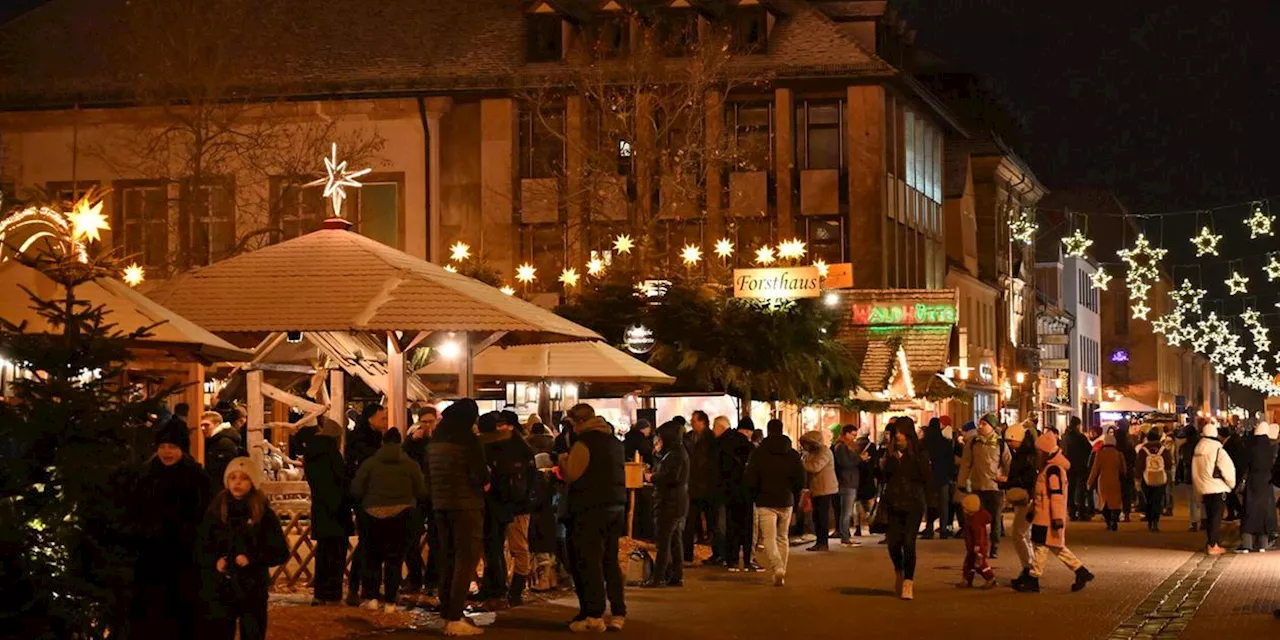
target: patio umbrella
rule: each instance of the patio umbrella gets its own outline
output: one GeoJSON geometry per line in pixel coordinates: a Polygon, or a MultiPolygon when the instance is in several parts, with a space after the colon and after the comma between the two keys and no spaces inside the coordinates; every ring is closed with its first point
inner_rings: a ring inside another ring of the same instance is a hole
{"type": "Polygon", "coordinates": [[[1097,413],[1149,413],[1157,411],[1156,408],[1145,404],[1132,398],[1122,396],[1113,401],[1105,402],[1100,405],[1095,411],[1097,413]]]}
{"type": "MultiPolygon", "coordinates": [[[[489,349],[475,358],[474,375],[488,379],[517,380],[562,380],[589,383],[609,383],[647,385],[672,384],[675,378],[603,342],[579,342],[519,346],[489,349]]],[[[449,373],[447,364],[441,360],[417,370],[420,375],[437,375],[449,373]]]]}

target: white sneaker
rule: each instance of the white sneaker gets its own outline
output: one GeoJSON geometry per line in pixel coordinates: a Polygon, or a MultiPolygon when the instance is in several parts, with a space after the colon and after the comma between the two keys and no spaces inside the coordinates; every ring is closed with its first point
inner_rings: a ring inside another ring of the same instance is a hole
{"type": "Polygon", "coordinates": [[[602,632],[606,631],[606,626],[602,618],[587,618],[572,622],[569,626],[569,631],[577,633],[598,632],[602,632]]]}
{"type": "Polygon", "coordinates": [[[624,616],[617,616],[607,619],[606,626],[609,631],[622,631],[625,625],[626,620],[624,616]]]}
{"type": "Polygon", "coordinates": [[[444,635],[449,637],[472,636],[484,634],[484,630],[463,620],[448,622],[444,628],[444,635]]]}
{"type": "Polygon", "coordinates": [[[375,599],[364,600],[360,605],[360,608],[366,610],[375,611],[380,608],[379,602],[375,599]]]}
{"type": "Polygon", "coordinates": [[[901,589],[901,600],[913,600],[913,580],[904,580],[901,589]]]}

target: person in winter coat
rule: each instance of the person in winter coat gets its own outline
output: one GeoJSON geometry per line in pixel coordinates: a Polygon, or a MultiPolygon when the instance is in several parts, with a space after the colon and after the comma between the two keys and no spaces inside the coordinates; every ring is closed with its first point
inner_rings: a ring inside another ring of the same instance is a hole
{"type": "Polygon", "coordinates": [[[734,572],[739,571],[739,557],[742,563],[742,571],[762,571],[761,567],[752,560],[754,521],[751,497],[743,482],[746,466],[753,449],[750,438],[756,428],[750,418],[743,418],[735,429],[726,430],[718,439],[718,449],[720,460],[720,478],[725,504],[726,519],[725,526],[726,537],[724,559],[729,571],[734,572]]]}
{"type": "Polygon", "coordinates": [[[888,531],[886,537],[889,553],[893,562],[897,579],[895,593],[904,600],[914,599],[913,587],[916,564],[916,540],[927,503],[927,493],[932,479],[929,457],[917,438],[914,421],[905,416],[895,421],[892,448],[882,457],[881,466],[886,480],[882,496],[883,508],[888,508],[888,531]]]}
{"type": "Polygon", "coordinates": [[[440,613],[445,622],[444,634],[448,636],[478,635],[483,631],[463,620],[466,599],[481,555],[484,507],[484,487],[491,481],[482,446],[475,432],[479,409],[474,400],[463,398],[446,408],[427,448],[427,471],[425,479],[440,539],[440,613]]]}
{"type": "Polygon", "coordinates": [[[964,447],[956,485],[965,492],[978,494],[984,508],[993,517],[990,558],[998,558],[999,538],[1002,527],[1003,497],[999,484],[1007,480],[1012,460],[1012,453],[995,430],[996,419],[995,414],[986,414],[979,422],[976,432],[964,447]]]}
{"type": "Polygon", "coordinates": [[[1015,591],[1036,593],[1040,590],[1040,579],[1045,571],[1049,553],[1053,553],[1076,576],[1071,588],[1073,592],[1082,590],[1095,577],[1071,551],[1066,545],[1065,535],[1069,512],[1067,503],[1068,475],[1070,463],[1060,450],[1058,436],[1052,433],[1040,434],[1035,443],[1041,468],[1036,481],[1033,510],[1028,515],[1032,522],[1032,539],[1035,551],[1033,567],[1028,578],[1015,582],[1015,591]]]}
{"type": "Polygon", "coordinates": [[[361,465],[351,483],[351,493],[368,521],[368,536],[362,581],[363,609],[377,609],[380,601],[387,612],[396,611],[396,600],[402,575],[403,554],[406,547],[409,515],[419,501],[427,498],[426,486],[421,467],[403,452],[401,432],[397,429],[387,429],[382,436],[383,444],[376,453],[361,465]]]}
{"type": "Polygon", "coordinates": [[[559,550],[558,523],[556,517],[556,497],[560,488],[560,482],[556,475],[556,469],[549,453],[537,453],[535,457],[535,466],[537,470],[534,480],[530,506],[529,547],[534,557],[535,575],[532,588],[536,590],[549,590],[555,587],[558,575],[556,564],[556,556],[559,550]]]}
{"type": "Polygon", "coordinates": [[[922,539],[932,539],[934,534],[934,519],[938,520],[939,537],[944,540],[951,537],[950,523],[952,519],[951,502],[955,487],[954,480],[957,472],[952,441],[943,435],[940,418],[932,418],[924,430],[923,445],[929,457],[932,471],[932,481],[931,490],[937,503],[937,508],[931,508],[926,516],[925,530],[922,539]]]}
{"type": "Polygon", "coordinates": [[[551,435],[549,430],[545,424],[540,421],[529,426],[530,434],[526,441],[535,453],[545,453],[550,454],[553,450],[555,446],[555,437],[551,435]]]}
{"type": "Polygon", "coordinates": [[[1159,532],[1159,521],[1164,511],[1165,490],[1170,480],[1170,473],[1174,466],[1172,451],[1162,440],[1162,435],[1159,429],[1153,428],[1147,434],[1146,442],[1138,449],[1137,465],[1141,472],[1141,481],[1143,490],[1146,522],[1150,531],[1159,532]]]}
{"type": "Polygon", "coordinates": [[[1070,464],[1069,479],[1068,505],[1071,521],[1089,521],[1093,512],[1091,497],[1088,490],[1089,460],[1092,454],[1092,446],[1088,436],[1083,433],[1081,420],[1077,417],[1071,417],[1066,433],[1062,437],[1062,450],[1070,464]]]}
{"type": "Polygon", "coordinates": [[[750,455],[743,481],[752,497],[765,554],[768,559],[774,586],[784,586],[789,551],[788,534],[795,495],[803,489],[806,477],[806,471],[799,455],[792,447],[789,439],[783,433],[783,422],[774,418],[767,423],[767,435],[761,443],[750,455]]]}
{"type": "Polygon", "coordinates": [[[857,508],[857,495],[860,478],[859,474],[861,463],[857,440],[857,427],[852,424],[847,424],[842,427],[839,439],[832,449],[839,490],[839,507],[837,511],[836,531],[841,539],[841,544],[847,546],[860,546],[860,542],[853,539],[850,528],[850,523],[857,508]]]}
{"type": "Polygon", "coordinates": [[[655,455],[655,468],[649,478],[654,488],[653,506],[657,552],[652,576],[641,585],[646,588],[675,587],[683,586],[683,548],[683,529],[689,506],[688,488],[689,460],[684,445],[684,430],[675,422],[667,422],[658,429],[658,444],[655,455]]]}
{"type": "Polygon", "coordinates": [[[349,483],[343,458],[338,449],[338,442],[342,436],[343,428],[337,422],[324,417],[319,431],[308,442],[308,454],[304,462],[305,476],[311,492],[311,535],[316,544],[314,553],[315,571],[313,605],[336,603],[341,600],[349,536],[353,534],[351,503],[348,493],[349,483]]]}
{"type": "Polygon", "coordinates": [[[222,415],[214,411],[209,411],[202,414],[200,421],[201,432],[205,438],[205,467],[212,494],[222,490],[224,473],[227,465],[232,459],[247,455],[239,432],[228,422],[223,421],[222,415]]]}
{"type": "Polygon", "coordinates": [[[1121,454],[1124,460],[1123,476],[1121,486],[1122,512],[1122,522],[1131,522],[1131,512],[1135,497],[1136,489],[1135,481],[1137,457],[1136,447],[1131,437],[1129,421],[1122,419],[1116,422],[1114,433],[1116,442],[1115,447],[1121,454]]]}
{"type": "Polygon", "coordinates": [[[1031,423],[1012,425],[1006,433],[1006,440],[1014,451],[1008,480],[1004,485],[1006,492],[1006,502],[1014,507],[1012,530],[1012,541],[1021,566],[1021,572],[1015,583],[1030,576],[1034,555],[1034,549],[1031,538],[1031,522],[1028,515],[1034,508],[1033,504],[1036,481],[1040,469],[1036,446],[1037,433],[1025,426],[1031,423]]]}
{"type": "Polygon", "coordinates": [[[719,517],[720,495],[718,457],[716,449],[717,438],[710,428],[710,422],[706,413],[700,410],[693,412],[690,424],[692,429],[685,434],[685,445],[690,461],[690,477],[689,484],[690,506],[684,530],[684,563],[693,563],[694,541],[697,534],[704,533],[711,546],[712,554],[705,564],[714,565],[723,561],[723,529],[719,517]],[[705,519],[705,530],[701,525],[705,519]]]}
{"type": "Polygon", "coordinates": [[[641,419],[624,435],[624,455],[628,462],[634,461],[639,453],[639,460],[645,464],[647,469],[652,470],[654,465],[654,455],[653,426],[646,420],[641,419]]]}
{"type": "Polygon", "coordinates": [[[822,442],[822,433],[816,430],[805,433],[800,439],[800,445],[804,451],[802,459],[807,475],[807,486],[812,502],[813,510],[814,530],[817,537],[815,544],[806,550],[816,552],[829,551],[829,515],[834,498],[838,493],[839,488],[835,470],[833,453],[822,442]]]}
{"type": "Polygon", "coordinates": [[[261,469],[248,457],[238,457],[229,462],[224,471],[224,489],[212,500],[197,533],[196,556],[201,573],[201,598],[206,607],[203,627],[210,639],[234,640],[238,627],[240,640],[265,640],[267,628],[268,591],[270,584],[269,569],[285,562],[289,556],[289,550],[279,520],[260,488],[261,469]]]}
{"type": "Polygon", "coordinates": [[[975,575],[981,575],[985,579],[982,589],[991,589],[997,585],[994,573],[987,560],[990,542],[989,528],[991,523],[991,517],[982,509],[978,495],[966,494],[962,500],[962,508],[965,514],[962,536],[964,541],[966,553],[962,570],[962,582],[956,586],[963,588],[972,588],[975,575]]]}
{"type": "MultiPolygon", "coordinates": [[[[1247,448],[1244,435],[1240,431],[1235,416],[1231,416],[1231,422],[1226,426],[1220,427],[1219,431],[1223,448],[1237,470],[1241,468],[1247,456],[1247,448]]],[[[1232,491],[1227,494],[1225,502],[1226,513],[1224,521],[1233,522],[1240,519],[1242,508],[1239,492],[1240,487],[1237,485],[1232,491]]],[[[1237,474],[1237,482],[1242,481],[1243,477],[1237,474]]]]}
{"type": "Polygon", "coordinates": [[[869,437],[861,436],[857,439],[856,449],[859,461],[858,472],[857,503],[855,507],[854,527],[853,536],[862,537],[864,521],[869,530],[871,524],[870,520],[879,491],[878,483],[879,475],[878,463],[879,457],[879,452],[869,437]]]}
{"type": "Polygon", "coordinates": [[[1108,432],[1103,438],[1103,446],[1095,455],[1089,478],[1089,488],[1098,492],[1103,515],[1108,531],[1117,531],[1123,506],[1123,485],[1126,475],[1126,463],[1123,455],[1116,446],[1117,439],[1114,432],[1108,432]]]}
{"type": "MultiPolygon", "coordinates": [[[[366,404],[356,419],[354,428],[347,433],[344,451],[347,477],[353,480],[361,465],[381,448],[382,432],[386,431],[388,426],[387,410],[376,403],[366,404]]],[[[368,518],[362,509],[354,508],[357,536],[357,543],[351,555],[351,565],[348,585],[347,604],[353,606],[361,604],[361,589],[360,582],[367,573],[364,568],[364,560],[366,553],[365,542],[369,537],[369,525],[368,518]]]]}
{"type": "MultiPolygon", "coordinates": [[[[406,581],[401,591],[405,593],[415,593],[425,586],[431,593],[439,580],[438,557],[439,542],[429,499],[422,499],[409,514],[409,532],[406,538],[405,563],[406,567],[406,581]],[[424,564],[422,539],[424,531],[429,554],[424,564]]],[[[409,428],[403,447],[406,454],[419,465],[425,476],[426,452],[433,432],[439,421],[439,413],[436,407],[428,405],[417,410],[417,422],[409,428]]]]}
{"type": "Polygon", "coordinates": [[[1183,496],[1188,505],[1190,525],[1188,529],[1192,532],[1198,532],[1202,519],[1202,504],[1193,484],[1192,463],[1196,447],[1201,437],[1200,432],[1207,420],[1199,417],[1196,425],[1188,425],[1183,429],[1181,443],[1178,447],[1175,462],[1174,481],[1179,495],[1183,496]]]}
{"type": "Polygon", "coordinates": [[[1242,553],[1265,550],[1270,546],[1271,539],[1277,532],[1276,498],[1272,483],[1272,473],[1277,457],[1277,446],[1269,438],[1269,426],[1265,423],[1259,423],[1245,443],[1245,454],[1238,474],[1244,487],[1243,512],[1241,523],[1241,545],[1236,550],[1242,553]]]}
{"type": "Polygon", "coordinates": [[[506,598],[512,606],[520,604],[532,570],[532,560],[528,550],[528,525],[534,467],[534,452],[514,430],[519,420],[514,413],[494,411],[479,417],[480,438],[484,445],[491,481],[485,496],[484,558],[485,566],[482,599],[506,598]],[[503,545],[509,548],[513,564],[511,585],[507,584],[507,565],[503,545]]]}
{"type": "Polygon", "coordinates": [[[1201,496],[1206,514],[1206,552],[1210,555],[1222,555],[1226,550],[1220,545],[1221,525],[1226,505],[1226,495],[1232,492],[1236,484],[1236,469],[1219,440],[1219,431],[1217,423],[1209,422],[1203,428],[1202,437],[1196,447],[1192,463],[1192,479],[1197,494],[1201,496]]]}
{"type": "Polygon", "coordinates": [[[200,577],[193,553],[198,531],[211,497],[207,476],[202,468],[186,454],[190,439],[185,423],[175,416],[164,424],[155,434],[156,452],[149,462],[134,491],[133,520],[137,527],[137,556],[128,624],[121,635],[126,638],[186,638],[195,636],[200,577]]]}

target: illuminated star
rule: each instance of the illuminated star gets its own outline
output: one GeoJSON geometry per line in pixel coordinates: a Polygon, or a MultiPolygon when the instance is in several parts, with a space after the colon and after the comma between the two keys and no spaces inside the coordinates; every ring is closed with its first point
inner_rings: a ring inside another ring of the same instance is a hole
{"type": "Polygon", "coordinates": [[[603,260],[597,257],[591,259],[587,264],[587,274],[593,277],[597,277],[603,274],[605,270],[605,264],[603,260]]]}
{"type": "Polygon", "coordinates": [[[450,249],[451,253],[451,260],[459,262],[467,260],[470,256],[470,246],[458,240],[450,249]]]}
{"type": "Polygon", "coordinates": [[[630,254],[634,244],[633,240],[629,236],[624,234],[616,237],[613,245],[615,250],[619,253],[626,254],[630,254]]]}
{"type": "Polygon", "coordinates": [[[136,287],[144,281],[145,277],[145,273],[144,268],[136,263],[132,263],[124,269],[123,275],[123,279],[125,283],[132,287],[136,287]]]}
{"type": "Polygon", "coordinates": [[[458,273],[458,269],[454,266],[451,264],[443,266],[444,270],[450,273],[458,273]]]}
{"type": "Polygon", "coordinates": [[[763,246],[756,250],[755,262],[760,265],[767,265],[772,264],[775,260],[774,250],[767,246],[763,246]]]}
{"type": "Polygon", "coordinates": [[[1197,257],[1208,255],[1219,255],[1217,246],[1224,236],[1213,234],[1207,226],[1202,228],[1198,236],[1195,237],[1191,240],[1196,247],[1196,253],[1197,257]]]}
{"type": "Polygon", "coordinates": [[[1264,210],[1263,203],[1257,202],[1253,204],[1253,214],[1246,222],[1250,229],[1252,240],[1262,236],[1270,236],[1274,235],[1273,225],[1276,217],[1268,215],[1264,210]]]}
{"type": "Polygon", "coordinates": [[[580,276],[575,269],[569,268],[563,271],[559,277],[559,281],[567,287],[573,287],[578,285],[580,276]]]}
{"type": "Polygon", "coordinates": [[[308,187],[324,185],[323,196],[331,200],[334,217],[340,217],[342,204],[346,197],[345,187],[360,188],[364,185],[355,179],[370,173],[373,169],[367,168],[353,172],[347,172],[347,161],[338,162],[337,156],[336,143],[332,143],[330,157],[324,159],[327,177],[313,181],[304,185],[308,187]]]}
{"type": "Polygon", "coordinates": [[[1239,295],[1247,292],[1247,285],[1249,281],[1249,278],[1243,277],[1240,273],[1233,271],[1231,276],[1226,282],[1229,290],[1232,295],[1239,295]]]}
{"type": "Polygon", "coordinates": [[[504,286],[499,290],[506,295],[511,296],[516,293],[515,289],[508,285],[509,286],[504,286]]]}
{"type": "Polygon", "coordinates": [[[722,259],[728,259],[733,253],[734,247],[728,238],[717,241],[714,250],[716,256],[722,259]]]}
{"type": "Polygon", "coordinates": [[[1079,229],[1076,229],[1071,236],[1063,238],[1062,241],[1065,246],[1065,251],[1066,255],[1072,257],[1083,258],[1088,248],[1093,244],[1092,240],[1083,235],[1079,229]]]}
{"type": "Polygon", "coordinates": [[[1269,281],[1275,281],[1280,278],[1280,261],[1274,254],[1270,256],[1265,269],[1269,281]]]}
{"type": "Polygon", "coordinates": [[[806,247],[804,242],[798,239],[792,239],[792,240],[781,242],[778,247],[777,255],[779,259],[798,259],[804,256],[806,252],[806,247]]]}
{"type": "Polygon", "coordinates": [[[536,268],[530,264],[526,263],[517,267],[516,280],[521,283],[526,284],[536,280],[536,268]]]}
{"type": "Polygon", "coordinates": [[[702,250],[694,245],[690,244],[682,248],[681,257],[686,266],[691,266],[697,264],[702,258],[702,250]]]}
{"type": "Polygon", "coordinates": [[[1103,291],[1107,290],[1109,284],[1113,277],[1100,267],[1097,271],[1090,275],[1090,278],[1094,287],[1098,290],[1103,291]]]}
{"type": "Polygon", "coordinates": [[[829,271],[829,265],[823,260],[819,259],[814,262],[813,265],[817,270],[820,277],[825,279],[828,275],[829,271]]]}
{"type": "Polygon", "coordinates": [[[86,199],[82,199],[74,205],[72,213],[67,216],[71,224],[71,231],[72,239],[77,242],[84,241],[101,241],[100,231],[110,229],[106,217],[102,213],[103,204],[102,200],[91,205],[86,199]]]}
{"type": "Polygon", "coordinates": [[[1146,305],[1144,301],[1140,300],[1131,306],[1132,316],[1135,319],[1141,319],[1146,320],[1151,309],[1146,305]]]}

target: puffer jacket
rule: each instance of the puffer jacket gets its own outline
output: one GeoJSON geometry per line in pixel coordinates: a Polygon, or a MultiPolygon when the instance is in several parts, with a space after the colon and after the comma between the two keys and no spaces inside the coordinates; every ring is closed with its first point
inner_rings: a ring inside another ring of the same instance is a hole
{"type": "Polygon", "coordinates": [[[751,454],[745,472],[744,481],[756,505],[765,508],[789,508],[793,506],[795,494],[799,493],[804,485],[806,473],[799,455],[791,446],[790,439],[782,434],[767,436],[751,454]]]}
{"type": "Polygon", "coordinates": [[[1223,449],[1222,443],[1212,438],[1202,438],[1196,447],[1192,464],[1192,482],[1198,495],[1231,493],[1236,485],[1236,469],[1230,457],[1223,449]],[[1215,477],[1215,469],[1219,472],[1220,477],[1215,477]]]}
{"type": "Polygon", "coordinates": [[[967,487],[971,492],[999,490],[999,476],[1008,476],[1013,457],[1008,446],[997,435],[987,436],[976,434],[965,443],[957,483],[958,487],[967,487]]]}
{"type": "Polygon", "coordinates": [[[360,501],[361,507],[367,512],[382,508],[400,507],[407,508],[426,498],[427,493],[423,474],[419,465],[404,452],[400,443],[389,442],[382,445],[378,451],[361,465],[351,484],[351,495],[360,501]]]}
{"type": "Polygon", "coordinates": [[[484,508],[484,487],[491,480],[482,445],[473,430],[478,416],[478,409],[473,400],[460,400],[446,409],[428,447],[425,479],[429,497],[435,510],[479,511],[484,508]]]}
{"type": "Polygon", "coordinates": [[[1032,519],[1033,539],[1038,540],[1043,534],[1046,546],[1057,548],[1065,546],[1065,527],[1069,518],[1067,499],[1068,475],[1071,464],[1059,449],[1050,459],[1035,481],[1034,498],[1034,514],[1032,519]],[[1056,529],[1052,526],[1055,521],[1059,522],[1062,526],[1056,529]]]}
{"type": "Polygon", "coordinates": [[[839,487],[835,471],[834,457],[830,449],[821,444],[821,432],[811,431],[802,436],[801,441],[806,453],[802,456],[805,470],[808,474],[807,485],[813,498],[837,494],[839,487]]]}

